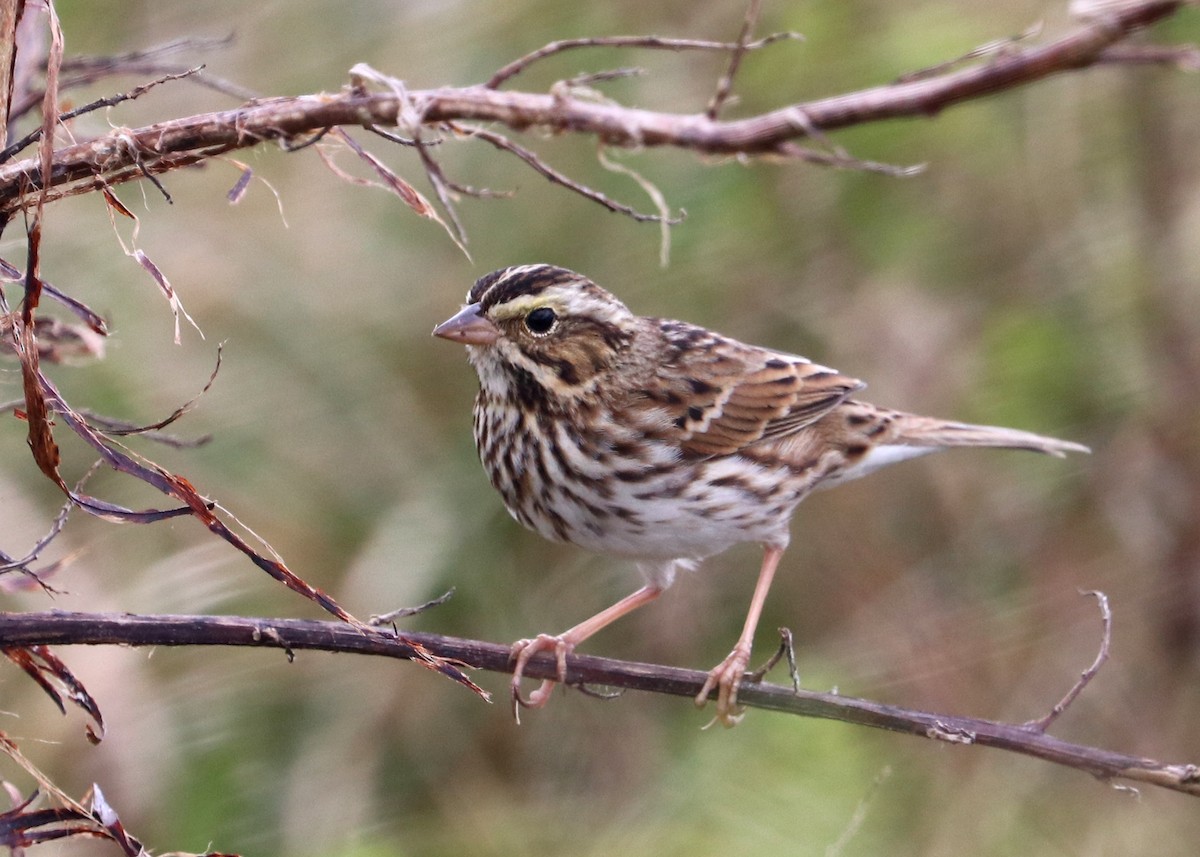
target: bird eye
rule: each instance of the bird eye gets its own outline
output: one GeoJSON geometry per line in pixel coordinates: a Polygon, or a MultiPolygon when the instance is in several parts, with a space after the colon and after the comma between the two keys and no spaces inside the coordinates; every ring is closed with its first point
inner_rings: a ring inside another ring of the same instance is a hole
{"type": "Polygon", "coordinates": [[[534,335],[543,335],[549,332],[554,325],[557,319],[555,311],[548,307],[538,307],[527,314],[524,320],[525,327],[534,335]]]}

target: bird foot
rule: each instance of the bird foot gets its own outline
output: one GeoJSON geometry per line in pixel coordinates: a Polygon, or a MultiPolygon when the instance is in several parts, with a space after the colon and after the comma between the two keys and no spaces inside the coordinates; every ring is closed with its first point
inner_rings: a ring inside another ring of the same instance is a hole
{"type": "Polygon", "coordinates": [[[515,660],[511,683],[512,704],[514,719],[519,723],[519,708],[540,708],[546,704],[554,687],[557,682],[566,682],[566,658],[575,648],[575,642],[560,635],[540,634],[536,638],[517,640],[510,649],[510,660],[515,660]],[[520,685],[526,665],[533,656],[543,651],[554,651],[557,665],[557,680],[545,679],[540,686],[526,697],[522,695],[520,685]]]}
{"type": "Polygon", "coordinates": [[[706,680],[695,700],[697,707],[704,707],[714,687],[717,691],[717,706],[714,720],[727,728],[731,728],[739,723],[744,715],[744,709],[737,706],[737,695],[738,689],[744,679],[749,662],[750,654],[749,647],[744,647],[739,644],[724,660],[710,671],[706,680]]]}

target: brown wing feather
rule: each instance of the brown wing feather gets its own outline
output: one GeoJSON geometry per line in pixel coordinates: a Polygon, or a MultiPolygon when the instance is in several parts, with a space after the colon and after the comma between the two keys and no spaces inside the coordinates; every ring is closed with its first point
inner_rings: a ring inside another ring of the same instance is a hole
{"type": "Polygon", "coordinates": [[[676,440],[685,455],[703,457],[730,454],[760,441],[785,437],[813,423],[864,386],[862,382],[796,356],[747,345],[680,322],[660,322],[660,327],[669,345],[668,358],[656,367],[653,388],[646,391],[644,409],[658,417],[656,435],[676,440]]]}

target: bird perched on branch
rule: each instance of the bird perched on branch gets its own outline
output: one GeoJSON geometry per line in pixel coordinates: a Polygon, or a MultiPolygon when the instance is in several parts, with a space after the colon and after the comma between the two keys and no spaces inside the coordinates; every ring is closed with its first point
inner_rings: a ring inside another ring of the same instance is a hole
{"type": "Polygon", "coordinates": [[[434,335],[465,345],[481,384],[473,409],[474,437],[483,466],[512,516],[547,539],[634,560],[646,580],[637,591],[559,635],[544,634],[514,643],[513,708],[544,706],[555,683],[549,679],[525,698],[519,684],[528,659],[542,650],[556,654],[559,682],[566,678],[566,657],[578,644],[629,612],[655,599],[673,581],[677,570],[743,542],[759,542],[764,548],[762,565],[741,636],[730,654],[711,671],[696,701],[702,706],[715,689],[718,721],[730,727],[741,717],[736,697],[748,665],[754,632],[776,568],[789,540],[789,521],[796,507],[811,491],[858,478],[883,466],[950,447],[995,447],[1030,450],[1061,457],[1068,452],[1088,452],[1082,445],[1012,429],[951,422],[878,407],[852,398],[865,384],[799,356],[746,344],[686,322],[636,316],[616,297],[580,274],[544,263],[504,268],[481,277],[469,291],[463,309],[433,330],[434,335]]]}

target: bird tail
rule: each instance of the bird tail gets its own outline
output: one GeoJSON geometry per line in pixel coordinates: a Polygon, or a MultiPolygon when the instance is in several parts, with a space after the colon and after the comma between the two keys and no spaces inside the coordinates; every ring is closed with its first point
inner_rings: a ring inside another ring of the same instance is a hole
{"type": "Polygon", "coordinates": [[[1088,447],[1074,442],[1053,438],[1015,429],[948,421],[908,414],[896,414],[896,432],[887,442],[906,446],[934,448],[961,447],[985,447],[1027,450],[1062,458],[1068,453],[1091,453],[1088,447]]]}

